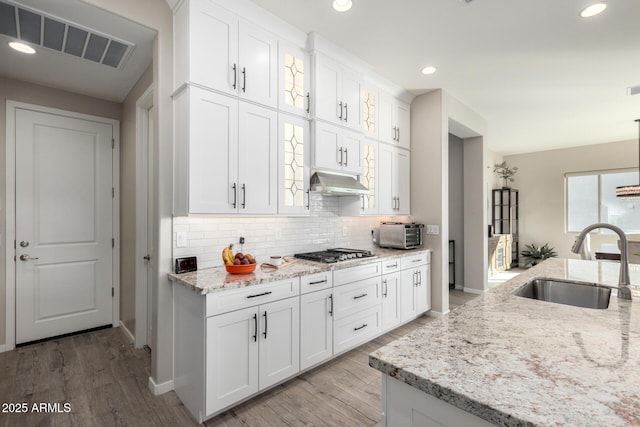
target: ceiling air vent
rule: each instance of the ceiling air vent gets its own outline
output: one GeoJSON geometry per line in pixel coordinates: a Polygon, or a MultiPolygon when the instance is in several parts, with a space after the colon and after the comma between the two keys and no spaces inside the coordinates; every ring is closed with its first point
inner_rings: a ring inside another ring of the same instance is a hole
{"type": "Polygon", "coordinates": [[[134,44],[116,38],[61,19],[22,5],[12,2],[0,1],[0,33],[26,42],[114,68],[119,68],[134,48],[134,44]]]}

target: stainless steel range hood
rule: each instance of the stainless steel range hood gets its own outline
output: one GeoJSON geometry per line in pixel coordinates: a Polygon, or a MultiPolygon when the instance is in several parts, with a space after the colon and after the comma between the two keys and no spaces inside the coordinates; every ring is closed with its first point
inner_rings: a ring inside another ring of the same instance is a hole
{"type": "Polygon", "coordinates": [[[317,172],[312,175],[310,183],[310,191],[317,194],[338,196],[359,195],[369,195],[370,191],[353,176],[337,174],[325,172],[317,172]]]}

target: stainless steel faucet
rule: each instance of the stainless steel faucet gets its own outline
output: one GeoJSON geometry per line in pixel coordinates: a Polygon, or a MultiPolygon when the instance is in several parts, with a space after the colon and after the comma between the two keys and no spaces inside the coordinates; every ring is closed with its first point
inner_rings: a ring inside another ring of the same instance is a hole
{"type": "Polygon", "coordinates": [[[620,299],[632,300],[630,286],[628,259],[628,240],[623,230],[616,226],[605,223],[595,223],[584,228],[577,237],[571,249],[572,252],[578,254],[580,251],[587,234],[596,229],[601,228],[609,229],[618,234],[620,241],[621,260],[620,261],[620,269],[617,294],[620,299]]]}

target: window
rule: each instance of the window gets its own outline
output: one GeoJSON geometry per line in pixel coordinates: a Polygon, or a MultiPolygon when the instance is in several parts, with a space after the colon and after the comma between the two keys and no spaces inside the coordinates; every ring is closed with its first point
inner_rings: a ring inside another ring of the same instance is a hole
{"type": "Polygon", "coordinates": [[[640,200],[625,200],[617,198],[615,194],[616,187],[638,182],[638,172],[632,169],[624,170],[577,173],[570,173],[565,175],[566,189],[566,211],[567,215],[566,232],[579,232],[588,225],[599,222],[609,223],[618,226],[627,233],[640,233],[640,200]]]}

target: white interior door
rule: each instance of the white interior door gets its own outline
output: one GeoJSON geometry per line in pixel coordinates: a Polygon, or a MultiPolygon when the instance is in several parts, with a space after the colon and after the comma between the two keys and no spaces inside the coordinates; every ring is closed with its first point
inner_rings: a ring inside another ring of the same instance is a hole
{"type": "Polygon", "coordinates": [[[147,172],[146,219],[146,244],[147,248],[145,260],[145,265],[147,296],[147,315],[146,338],[146,344],[151,348],[152,327],[153,287],[152,279],[153,275],[152,264],[155,259],[154,255],[153,240],[154,232],[153,219],[154,217],[153,204],[153,134],[154,123],[153,121],[153,106],[147,111],[147,144],[148,150],[147,159],[147,172]]]}
{"type": "Polygon", "coordinates": [[[112,148],[113,126],[105,123],[22,109],[16,109],[16,344],[101,326],[112,324],[113,248],[113,195],[112,148]]]}

